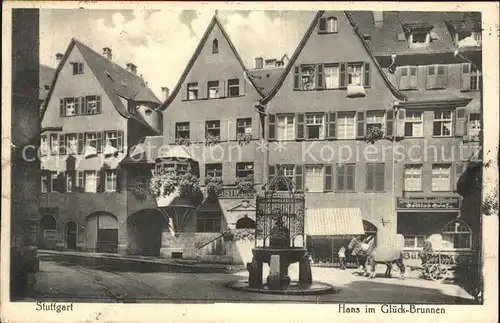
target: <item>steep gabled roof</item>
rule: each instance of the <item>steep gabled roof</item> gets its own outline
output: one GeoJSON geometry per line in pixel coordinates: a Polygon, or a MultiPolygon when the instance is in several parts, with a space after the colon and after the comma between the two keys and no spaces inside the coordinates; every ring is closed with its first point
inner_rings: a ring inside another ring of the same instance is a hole
{"type": "Polygon", "coordinates": [[[266,95],[271,91],[276,84],[279,79],[281,75],[285,69],[284,67],[276,67],[274,68],[270,68],[256,69],[248,71],[247,74],[248,78],[253,80],[257,87],[266,95]]]}
{"type": "MultiPolygon", "coordinates": [[[[172,92],[169,96],[166,101],[161,104],[160,110],[164,110],[174,99],[180,90],[187,76],[200,54],[211,32],[215,25],[217,25],[221,31],[222,34],[228,43],[233,53],[239,62],[245,73],[248,71],[243,61],[237,51],[229,36],[223,27],[216,15],[214,15],[204,34],[199,43],[196,49],[183,72],[178,82],[172,92]]],[[[249,78],[250,81],[259,94],[263,97],[265,95],[251,78],[249,78]]]]}
{"type": "MultiPolygon", "coordinates": [[[[317,25],[320,18],[324,13],[326,11],[318,11],[307,30],[291,58],[280,78],[274,87],[260,102],[263,105],[267,104],[276,94],[282,86],[292,67],[295,63],[308,40],[317,25]]],[[[400,100],[405,100],[408,98],[403,93],[399,92],[389,80],[382,69],[380,65],[373,55],[356,26],[354,24],[348,12],[343,11],[359,39],[372,59],[374,64],[388,86],[393,95],[400,100]]]]}
{"type": "Polygon", "coordinates": [[[49,92],[50,86],[57,70],[53,68],[42,64],[41,64],[39,70],[39,88],[40,86],[39,94],[39,98],[42,102],[46,99],[49,92]]]}
{"type": "Polygon", "coordinates": [[[131,118],[158,133],[158,129],[153,129],[140,115],[130,114],[127,107],[123,103],[120,97],[127,99],[136,101],[136,96],[141,96],[139,101],[143,101],[159,104],[161,103],[147,86],[141,77],[128,71],[114,62],[99,54],[81,42],[73,38],[70,43],[66,51],[62,60],[58,66],[43,107],[42,118],[44,114],[61,70],[68,58],[75,45],[81,53],[87,65],[96,77],[101,86],[112,102],[119,114],[126,118],[131,118]]]}

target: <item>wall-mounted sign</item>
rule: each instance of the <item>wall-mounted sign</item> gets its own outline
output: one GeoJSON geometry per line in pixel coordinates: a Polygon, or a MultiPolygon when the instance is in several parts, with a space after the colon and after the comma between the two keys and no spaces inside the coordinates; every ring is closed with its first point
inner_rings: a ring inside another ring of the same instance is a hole
{"type": "Polygon", "coordinates": [[[434,198],[426,197],[397,197],[397,209],[401,209],[430,210],[456,210],[460,209],[460,199],[457,197],[448,197],[442,198],[438,197],[434,198]]]}
{"type": "Polygon", "coordinates": [[[254,194],[252,193],[241,194],[238,189],[239,188],[233,187],[224,187],[222,190],[221,195],[220,193],[219,198],[248,198],[252,199],[254,198],[254,194]]]}

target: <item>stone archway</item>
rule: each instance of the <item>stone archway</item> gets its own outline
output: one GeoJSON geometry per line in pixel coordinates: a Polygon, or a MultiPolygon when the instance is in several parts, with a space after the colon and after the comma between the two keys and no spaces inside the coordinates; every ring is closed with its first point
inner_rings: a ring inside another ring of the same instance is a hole
{"type": "Polygon", "coordinates": [[[52,249],[56,247],[57,231],[57,225],[55,217],[51,214],[46,214],[42,216],[40,221],[39,244],[39,248],[42,249],[46,248],[47,249],[52,249]]]}
{"type": "Polygon", "coordinates": [[[99,212],[95,212],[91,214],[86,218],[85,231],[85,241],[86,249],[89,251],[108,253],[118,253],[118,221],[116,216],[108,212],[101,211],[99,212]]]}
{"type": "Polygon", "coordinates": [[[64,230],[65,247],[68,249],[72,250],[76,250],[77,249],[77,245],[78,227],[75,221],[69,221],[65,223],[64,230]]]}
{"type": "Polygon", "coordinates": [[[127,219],[128,248],[128,253],[146,256],[160,256],[160,252],[162,241],[163,228],[167,225],[167,220],[163,214],[157,209],[144,209],[131,214],[127,219]]]}

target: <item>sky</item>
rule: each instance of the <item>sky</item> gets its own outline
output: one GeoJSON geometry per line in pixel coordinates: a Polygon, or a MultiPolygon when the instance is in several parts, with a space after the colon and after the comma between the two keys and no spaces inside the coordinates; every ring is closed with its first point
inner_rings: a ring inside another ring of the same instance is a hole
{"type": "MultiPolygon", "coordinates": [[[[122,66],[130,62],[137,65],[138,74],[142,74],[152,91],[160,98],[163,85],[173,89],[186,65],[193,53],[214,14],[213,10],[201,11],[187,10],[101,10],[75,9],[42,9],[40,15],[40,63],[54,67],[56,62],[55,53],[64,53],[73,36],[100,53],[105,46],[112,49],[114,61],[122,66]]],[[[285,53],[290,57],[293,53],[317,11],[219,11],[218,17],[248,69],[254,67],[254,57],[279,58],[285,53]]]]}

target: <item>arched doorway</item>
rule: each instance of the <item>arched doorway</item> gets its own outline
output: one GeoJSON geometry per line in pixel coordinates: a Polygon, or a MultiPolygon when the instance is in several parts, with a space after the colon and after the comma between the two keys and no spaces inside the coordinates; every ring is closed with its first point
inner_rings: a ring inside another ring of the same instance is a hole
{"type": "Polygon", "coordinates": [[[254,229],[256,228],[256,224],[254,220],[253,220],[246,215],[238,220],[237,219],[236,226],[235,224],[236,229],[254,229]]]}
{"type": "Polygon", "coordinates": [[[77,225],[74,221],[67,221],[65,225],[65,244],[66,248],[71,250],[75,250],[77,246],[77,236],[78,232],[77,225]]]}
{"type": "Polygon", "coordinates": [[[108,212],[96,212],[89,215],[86,220],[85,231],[86,250],[107,253],[116,253],[118,250],[118,222],[117,217],[108,212]]]}
{"type": "Polygon", "coordinates": [[[57,232],[56,225],[56,221],[54,216],[50,214],[46,214],[41,217],[40,223],[40,227],[39,244],[41,249],[50,249],[56,247],[57,232]]]}
{"type": "Polygon", "coordinates": [[[167,225],[167,221],[164,215],[159,210],[153,209],[146,209],[137,212],[129,216],[127,220],[128,246],[128,252],[132,254],[137,254],[145,256],[160,256],[160,252],[162,241],[162,236],[163,228],[167,225]]]}

